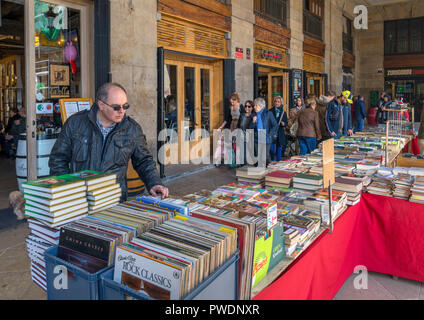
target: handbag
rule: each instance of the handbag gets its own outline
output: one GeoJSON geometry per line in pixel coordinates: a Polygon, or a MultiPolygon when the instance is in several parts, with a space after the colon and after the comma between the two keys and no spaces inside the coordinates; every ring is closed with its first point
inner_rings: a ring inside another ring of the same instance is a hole
{"type": "Polygon", "coordinates": [[[279,118],[279,120],[277,126],[277,130],[275,134],[274,134],[272,138],[273,142],[273,144],[276,144],[278,140],[279,134],[279,130],[282,119],[284,115],[284,110],[282,110],[282,112],[279,118]]]}

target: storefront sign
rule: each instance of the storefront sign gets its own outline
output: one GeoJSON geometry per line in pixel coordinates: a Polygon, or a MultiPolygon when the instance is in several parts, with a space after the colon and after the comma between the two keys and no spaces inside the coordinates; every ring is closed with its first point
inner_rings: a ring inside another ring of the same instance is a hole
{"type": "Polygon", "coordinates": [[[387,70],[387,76],[403,76],[412,75],[412,69],[400,69],[396,70],[387,70]]]}
{"type": "Polygon", "coordinates": [[[50,95],[51,98],[69,98],[70,96],[70,87],[66,86],[67,87],[59,87],[51,88],[50,95]]]}
{"type": "Polygon", "coordinates": [[[36,114],[52,114],[53,112],[53,103],[37,103],[36,106],[36,114]]]}
{"type": "Polygon", "coordinates": [[[50,64],[49,68],[50,80],[50,86],[70,86],[69,65],[55,64],[50,64]]]}
{"type": "Polygon", "coordinates": [[[283,58],[283,54],[280,52],[276,52],[268,50],[262,50],[261,54],[262,58],[267,60],[281,62],[283,58]]]}
{"type": "Polygon", "coordinates": [[[424,69],[421,69],[417,70],[413,70],[413,74],[416,75],[424,75],[424,69]]]}
{"type": "Polygon", "coordinates": [[[243,59],[243,48],[236,48],[235,51],[235,57],[239,59],[243,59]]]}

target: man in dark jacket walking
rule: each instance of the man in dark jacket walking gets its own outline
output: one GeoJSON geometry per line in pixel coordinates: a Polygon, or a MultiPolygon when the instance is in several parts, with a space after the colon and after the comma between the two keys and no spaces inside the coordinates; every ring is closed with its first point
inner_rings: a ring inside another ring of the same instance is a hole
{"type": "Polygon", "coordinates": [[[357,100],[355,101],[354,108],[355,124],[354,133],[359,132],[357,131],[362,132],[364,129],[364,121],[366,118],[365,105],[363,96],[358,96],[357,100]]]}
{"type": "Polygon", "coordinates": [[[49,161],[50,175],[60,175],[85,170],[92,170],[112,173],[116,174],[122,190],[122,201],[127,200],[127,193],[126,174],[129,160],[131,159],[133,167],[145,184],[148,191],[155,197],[159,192],[164,199],[168,196],[168,189],[162,185],[154,160],[146,145],[146,141],[140,125],[125,113],[129,106],[126,91],[121,85],[114,83],[106,83],[99,88],[96,98],[97,103],[89,110],[82,111],[71,116],[66,122],[52,150],[49,161]]]}
{"type": "Polygon", "coordinates": [[[325,120],[327,129],[331,136],[332,137],[337,139],[341,137],[342,133],[343,125],[343,105],[347,103],[346,99],[342,94],[340,96],[333,100],[328,104],[325,116],[325,120]]]}

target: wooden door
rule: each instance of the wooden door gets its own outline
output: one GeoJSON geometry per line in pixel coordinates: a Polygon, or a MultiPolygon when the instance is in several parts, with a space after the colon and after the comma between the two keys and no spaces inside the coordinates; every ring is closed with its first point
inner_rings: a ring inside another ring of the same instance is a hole
{"type": "Polygon", "coordinates": [[[276,96],[281,96],[283,99],[282,104],[283,102],[283,107],[284,111],[288,114],[289,104],[289,72],[280,72],[278,73],[272,73],[268,74],[268,109],[271,109],[273,106],[273,101],[276,96]]]}
{"type": "Polygon", "coordinates": [[[171,159],[173,164],[179,163],[183,164],[204,157],[204,145],[209,148],[208,139],[211,133],[214,99],[213,86],[214,68],[211,64],[165,59],[165,126],[173,131],[167,142],[165,147],[167,159],[171,159]]]}

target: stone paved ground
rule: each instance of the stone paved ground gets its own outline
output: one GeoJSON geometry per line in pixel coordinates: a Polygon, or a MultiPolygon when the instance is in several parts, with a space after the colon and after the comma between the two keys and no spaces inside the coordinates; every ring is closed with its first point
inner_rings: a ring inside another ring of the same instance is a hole
{"type": "MultiPolygon", "coordinates": [[[[38,300],[46,299],[46,293],[31,281],[30,268],[30,262],[27,255],[24,242],[29,230],[26,223],[0,232],[0,299],[25,300],[23,299],[38,300]]],[[[356,290],[353,285],[356,274],[351,276],[336,295],[335,300],[394,300],[401,299],[424,300],[424,289],[422,283],[404,279],[394,280],[391,276],[374,273],[370,273],[368,277],[368,288],[364,290],[356,290]]],[[[215,168],[166,183],[172,195],[181,196],[203,189],[213,189],[221,185],[235,181],[235,171],[223,168],[215,168]]],[[[0,209],[8,206],[6,194],[17,187],[13,176],[14,168],[12,162],[8,162],[7,166],[0,160],[0,185],[0,209]]]]}

